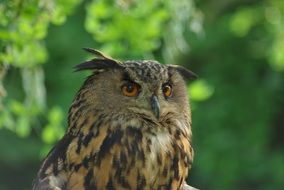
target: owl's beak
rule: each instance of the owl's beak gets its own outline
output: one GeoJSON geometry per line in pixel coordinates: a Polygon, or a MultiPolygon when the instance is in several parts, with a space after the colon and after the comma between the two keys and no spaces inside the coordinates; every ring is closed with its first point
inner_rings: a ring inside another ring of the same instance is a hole
{"type": "Polygon", "coordinates": [[[151,98],[151,108],[153,112],[157,119],[159,119],[160,115],[160,107],[158,99],[156,95],[153,95],[151,98]]]}

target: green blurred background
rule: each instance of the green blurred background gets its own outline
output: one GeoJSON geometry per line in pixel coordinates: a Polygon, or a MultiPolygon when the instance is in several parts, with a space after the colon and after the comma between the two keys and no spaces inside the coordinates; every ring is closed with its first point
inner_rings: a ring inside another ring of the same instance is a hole
{"type": "Polygon", "coordinates": [[[189,184],[200,189],[218,190],[223,189],[237,190],[241,189],[248,190],[252,189],[273,190],[284,189],[284,0],[205,0],[181,0],[177,1],[167,0],[146,1],[129,0],[0,0],[0,190],[28,190],[44,156],[65,131],[68,107],[84,79],[89,73],[73,73],[73,67],[89,58],[80,48],[85,47],[93,47],[121,60],[132,59],[155,59],[163,63],[181,64],[198,74],[199,79],[190,83],[188,89],[190,95],[193,114],[193,144],[195,151],[194,165],[189,177],[189,184]]]}

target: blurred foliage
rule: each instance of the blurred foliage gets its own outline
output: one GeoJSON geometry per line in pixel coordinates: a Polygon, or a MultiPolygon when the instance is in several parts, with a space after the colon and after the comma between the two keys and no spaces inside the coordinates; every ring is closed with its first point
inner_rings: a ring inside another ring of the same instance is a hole
{"type": "Polygon", "coordinates": [[[193,126],[195,157],[194,166],[189,178],[190,184],[201,189],[282,189],[284,185],[284,153],[283,149],[284,119],[284,74],[284,0],[275,0],[247,1],[243,0],[217,1],[182,0],[178,1],[162,0],[153,1],[123,0],[91,0],[87,1],[75,0],[0,0],[0,7],[0,178],[0,189],[29,189],[39,165],[39,161],[63,134],[66,128],[67,112],[73,97],[87,74],[80,73],[72,74],[72,67],[86,59],[86,55],[80,51],[80,47],[93,47],[99,49],[116,58],[123,59],[155,59],[165,63],[181,64],[190,68],[200,76],[199,80],[190,83],[188,89],[193,110],[193,126]],[[21,179],[18,184],[14,182],[15,177],[21,179]]]}
{"type": "MultiPolygon", "coordinates": [[[[152,53],[160,49],[170,52],[167,56],[173,60],[178,52],[182,51],[186,51],[188,45],[184,39],[183,32],[190,27],[190,23],[194,21],[197,23],[198,16],[195,15],[195,10],[192,1],[182,0],[177,3],[170,0],[160,0],[154,1],[150,0],[142,1],[130,1],[122,0],[112,1],[96,0],[87,5],[87,13],[85,25],[88,32],[90,32],[95,40],[100,43],[102,51],[106,52],[115,57],[134,58],[146,58],[153,57],[152,53]],[[168,46],[163,44],[171,44],[168,46]],[[174,49],[180,49],[178,51],[174,49]]],[[[192,31],[198,32],[201,30],[201,26],[192,28],[192,31]]]]}
{"type": "Polygon", "coordinates": [[[93,1],[87,6],[86,29],[95,37],[93,38],[102,44],[102,50],[109,53],[114,56],[130,57],[134,56],[138,57],[146,53],[151,52],[159,47],[161,42],[161,34],[164,29],[165,31],[166,22],[169,17],[169,13],[167,10],[163,1],[153,1],[149,0],[143,1],[116,1],[115,7],[113,4],[103,0],[93,1]]]}
{"type": "Polygon", "coordinates": [[[283,41],[284,11],[284,2],[276,0],[268,1],[244,1],[218,2],[214,1],[206,2],[199,2],[198,7],[204,12],[204,38],[198,38],[190,33],[186,36],[191,46],[191,52],[182,59],[186,63],[189,59],[193,64],[191,68],[201,76],[202,80],[192,84],[194,88],[199,83],[204,83],[203,87],[198,90],[188,88],[194,101],[193,121],[195,152],[194,172],[191,179],[202,189],[282,189],[284,185],[284,155],[283,146],[284,122],[283,118],[284,112],[284,73],[282,56],[284,55],[283,41]],[[204,101],[198,101],[194,96],[200,97],[205,96],[214,89],[212,96],[204,101]]]}
{"type": "MultiPolygon", "coordinates": [[[[7,69],[11,67],[20,69],[19,73],[22,79],[22,87],[25,95],[23,100],[18,100],[10,94],[2,105],[2,98],[6,95],[6,91],[2,86],[2,79],[0,85],[0,102],[1,106],[0,123],[0,128],[3,127],[15,131],[18,136],[25,137],[30,135],[32,125],[39,125],[36,117],[48,111],[46,107],[45,96],[44,72],[41,66],[47,59],[47,52],[43,40],[47,34],[49,23],[58,24],[63,24],[66,19],[66,16],[71,13],[80,0],[70,0],[48,1],[38,0],[24,1],[20,0],[10,1],[2,1],[0,5],[0,37],[1,41],[0,46],[0,73],[2,73],[1,79],[5,76],[7,69]]],[[[55,123],[56,125],[52,128],[57,128],[59,123],[55,123]]]]}

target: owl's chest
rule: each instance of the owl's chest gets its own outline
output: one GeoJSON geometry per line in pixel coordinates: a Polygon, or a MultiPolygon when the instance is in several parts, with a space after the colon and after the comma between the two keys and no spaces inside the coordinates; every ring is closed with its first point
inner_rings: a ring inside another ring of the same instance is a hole
{"type": "Polygon", "coordinates": [[[146,148],[146,155],[147,155],[145,167],[141,169],[144,170],[148,180],[151,187],[156,187],[153,189],[158,189],[161,187],[167,189],[177,189],[187,176],[188,171],[189,167],[189,160],[191,160],[192,155],[190,143],[186,135],[182,136],[182,135],[178,136],[167,132],[163,133],[159,133],[154,136],[146,137],[148,143],[145,144],[150,148],[146,148]]]}
{"type": "Polygon", "coordinates": [[[111,183],[117,190],[122,189],[168,189],[177,190],[180,185],[187,175],[188,166],[187,162],[191,156],[189,149],[190,146],[188,138],[184,135],[180,135],[172,134],[166,131],[162,133],[152,134],[146,134],[135,128],[128,128],[125,130],[115,130],[111,132],[107,131],[100,131],[98,136],[89,141],[88,151],[84,151],[84,155],[79,154],[83,161],[87,160],[88,163],[85,164],[86,168],[82,167],[78,170],[78,174],[72,174],[74,179],[79,175],[84,176],[92,176],[91,180],[85,183],[85,187],[91,187],[95,185],[97,189],[105,189],[111,183]]]}
{"type": "Polygon", "coordinates": [[[114,145],[112,150],[110,150],[109,155],[111,158],[109,162],[111,166],[109,173],[113,176],[110,177],[119,183],[117,184],[127,182],[132,189],[157,189],[162,188],[176,190],[187,175],[188,168],[187,161],[190,156],[189,150],[186,146],[190,146],[187,136],[176,138],[174,134],[171,134],[167,131],[155,134],[144,134],[137,131],[132,131],[130,136],[128,132],[122,136],[121,141],[114,145]],[[124,179],[124,182],[119,180],[124,179]]]}

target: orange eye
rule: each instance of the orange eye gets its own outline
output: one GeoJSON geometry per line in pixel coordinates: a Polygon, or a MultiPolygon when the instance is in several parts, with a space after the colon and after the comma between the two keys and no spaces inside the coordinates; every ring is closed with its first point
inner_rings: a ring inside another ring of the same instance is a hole
{"type": "Polygon", "coordinates": [[[133,82],[128,82],[122,86],[122,91],[123,95],[130,97],[134,97],[138,95],[139,94],[140,86],[137,84],[133,82]]]}
{"type": "Polygon", "coordinates": [[[162,89],[163,93],[166,98],[170,97],[172,94],[172,88],[170,84],[165,84],[167,85],[164,85],[162,89]]]}

